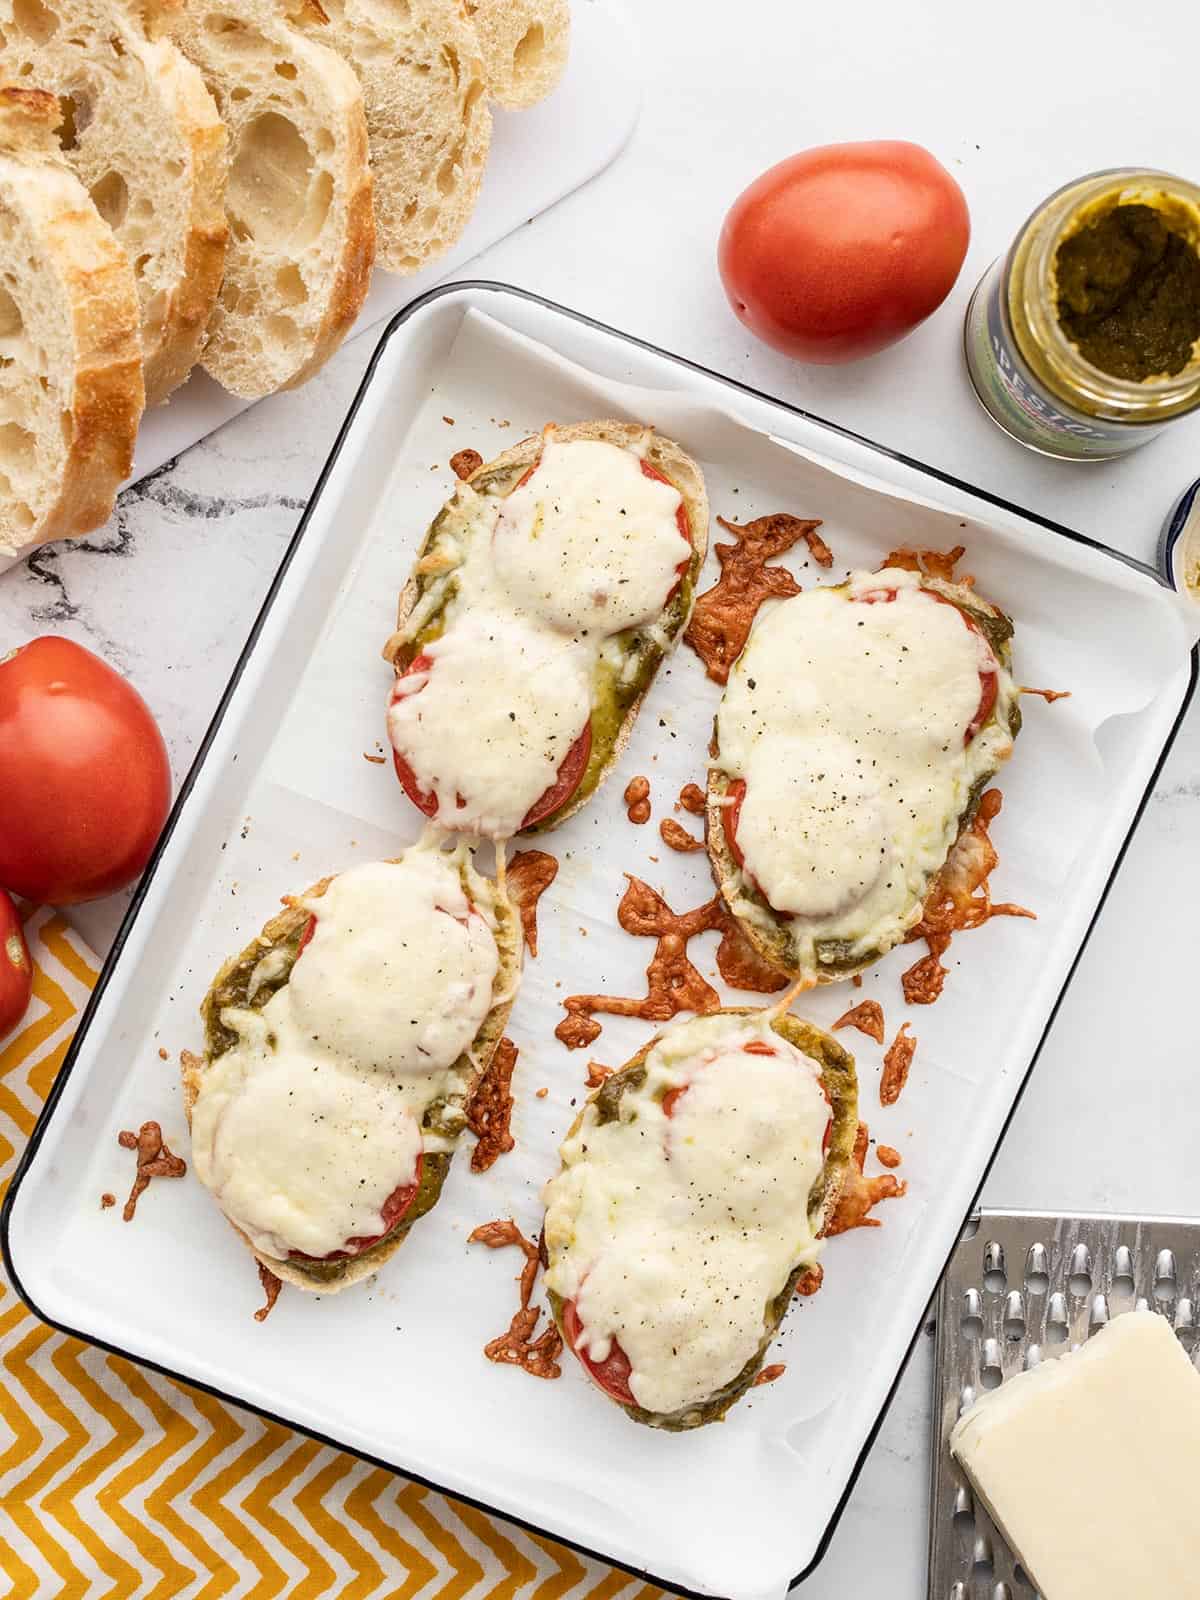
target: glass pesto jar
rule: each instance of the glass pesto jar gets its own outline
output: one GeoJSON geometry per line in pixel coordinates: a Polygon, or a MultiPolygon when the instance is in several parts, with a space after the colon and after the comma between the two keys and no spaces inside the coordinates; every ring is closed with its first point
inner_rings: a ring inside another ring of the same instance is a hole
{"type": "Polygon", "coordinates": [[[974,291],[965,320],[965,352],[968,371],[980,401],[998,425],[1021,443],[1044,454],[1070,460],[1110,459],[1132,450],[1158,433],[1167,421],[1200,407],[1200,187],[1162,172],[1132,168],[1098,172],[1060,188],[1029,217],[1007,255],[994,263],[974,291]],[[1138,286],[1141,236],[1151,236],[1168,251],[1151,270],[1159,276],[1138,286]],[[1120,330],[1117,338],[1079,331],[1102,320],[1113,295],[1104,328],[1120,330]],[[1122,275],[1132,262],[1131,291],[1122,304],[1122,275]],[[1059,269],[1070,282],[1066,299],[1059,269]],[[1169,359],[1162,356],[1164,344],[1174,347],[1169,359]]]}

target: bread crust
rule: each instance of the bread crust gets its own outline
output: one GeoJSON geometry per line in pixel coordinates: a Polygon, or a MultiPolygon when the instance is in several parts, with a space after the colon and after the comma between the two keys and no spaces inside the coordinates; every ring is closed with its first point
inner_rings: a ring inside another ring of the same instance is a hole
{"type": "MultiPolygon", "coordinates": [[[[713,755],[707,778],[705,822],[705,840],[716,886],[744,936],[763,960],[792,979],[803,974],[791,955],[791,941],[786,932],[786,919],[773,917],[770,927],[736,912],[736,902],[743,897],[742,874],[728,842],[724,824],[725,800],[732,780],[720,765],[719,751],[713,755]]],[[[937,592],[977,617],[989,617],[1007,624],[1008,620],[1001,610],[965,586],[922,575],[921,585],[937,592]]],[[[870,967],[888,951],[882,948],[865,955],[860,961],[817,973],[816,985],[845,981],[870,967]]],[[[983,785],[979,785],[959,818],[958,840],[973,823],[983,785]]],[[[992,645],[1002,665],[1011,671],[1011,646],[1006,637],[992,645]]],[[[1019,711],[1009,728],[1014,738],[1019,729],[1019,711]]],[[[714,751],[717,730],[714,722],[714,751]]]]}
{"type": "MultiPolygon", "coordinates": [[[[493,989],[503,997],[487,1014],[470,1050],[470,1075],[465,1082],[468,1095],[490,1064],[507,1026],[521,971],[522,943],[519,914],[498,885],[494,885],[497,923],[496,940],[501,959],[493,989]]],[[[317,1277],[305,1271],[303,1264],[270,1256],[256,1248],[247,1234],[230,1217],[225,1219],[256,1260],[284,1283],[317,1294],[337,1293],[378,1272],[401,1247],[415,1222],[400,1223],[386,1239],[362,1254],[337,1263],[336,1275],[317,1277]]],[[[223,964],[207,990],[200,1009],[207,1027],[217,1008],[216,994],[225,979],[246,963],[256,963],[269,951],[298,936],[310,917],[299,901],[322,897],[333,879],[331,874],[318,881],[268,921],[253,941],[223,964]]],[[[184,1105],[190,1131],[193,1111],[206,1069],[212,1064],[207,1049],[203,1058],[186,1051],[180,1060],[184,1105]]],[[[454,1152],[445,1157],[447,1170],[454,1152]]]]}
{"type": "Polygon", "coordinates": [[[62,95],[72,118],[72,138],[63,145],[65,160],[100,203],[102,187],[117,186],[106,214],[131,261],[139,260],[138,286],[147,405],[161,401],[186,378],[197,359],[221,282],[227,236],[222,200],[225,180],[225,129],[195,67],[166,39],[151,40],[130,0],[59,0],[56,12],[60,24],[48,37],[35,30],[15,0],[0,0],[0,69],[62,95]],[[130,120],[130,99],[145,123],[130,120]],[[163,190],[170,190],[168,206],[162,204],[163,190]]]}
{"type": "Polygon", "coordinates": [[[159,403],[186,379],[203,354],[206,332],[222,284],[229,234],[224,205],[227,158],[227,132],[197,69],[166,40],[153,43],[150,48],[169,48],[174,59],[169,64],[167,79],[190,173],[189,210],[181,275],[169,302],[166,323],[157,351],[148,352],[145,367],[147,406],[159,403]]]}
{"type": "Polygon", "coordinates": [[[15,558],[44,542],[85,533],[102,524],[111,513],[116,491],[131,470],[136,432],[144,402],[140,341],[140,315],[134,279],[127,258],[73,173],[59,157],[54,132],[61,116],[55,95],[8,85],[0,90],[0,198],[35,255],[37,269],[16,278],[11,293],[23,325],[32,313],[35,293],[53,306],[58,326],[69,330],[70,360],[45,356],[38,373],[57,400],[51,437],[38,466],[42,504],[32,507],[14,483],[0,506],[0,554],[15,558]],[[28,519],[14,520],[17,503],[32,514],[28,519]]]}
{"type": "MultiPolygon", "coordinates": [[[[598,440],[627,448],[638,447],[651,431],[644,457],[663,474],[682,495],[687,513],[692,546],[692,557],[687,575],[694,586],[707,553],[709,517],[707,492],[699,466],[681,446],[642,425],[605,419],[563,426],[550,425],[555,442],[567,443],[579,440],[598,440]]],[[[504,484],[503,494],[510,493],[530,466],[539,459],[546,433],[524,439],[476,469],[465,481],[470,487],[499,480],[504,484]]],[[[632,702],[623,719],[611,752],[595,787],[525,833],[552,832],[591,800],[619,761],[629,739],[644,700],[657,676],[657,666],[642,692],[632,702]]],[[[432,542],[435,524],[423,540],[414,568],[399,596],[396,631],[384,645],[383,656],[396,666],[397,655],[405,643],[404,628],[419,598],[420,587],[416,567],[432,542]]],[[[672,649],[687,626],[686,614],[670,644],[672,649]]]]}
{"type": "Polygon", "coordinates": [[[198,68],[229,130],[229,174],[225,196],[232,229],[224,277],[210,323],[201,365],[228,390],[249,400],[305,383],[334,353],[354,323],[365,299],[375,256],[375,226],[362,89],[352,69],[317,36],[325,25],[324,13],[312,0],[290,13],[275,0],[240,0],[201,9],[155,1],[155,32],[169,37],[198,68]]]}

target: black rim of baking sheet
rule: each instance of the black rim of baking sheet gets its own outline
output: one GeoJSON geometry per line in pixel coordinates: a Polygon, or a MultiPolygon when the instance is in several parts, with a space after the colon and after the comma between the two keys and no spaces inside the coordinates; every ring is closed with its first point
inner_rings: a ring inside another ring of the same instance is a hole
{"type": "MultiPolygon", "coordinates": [[[[1163,583],[1163,577],[1153,567],[1066,526],[827,419],[532,292],[496,281],[467,279],[437,286],[414,299],[387,322],[357,391],[179,791],[154,852],[135,891],[17,1167],[0,1212],[0,1249],[10,1280],[25,1304],[48,1326],[310,1437],[562,1544],[583,1555],[692,1600],[712,1600],[711,1595],[690,1590],[416,1473],[405,1465],[359,1451],[340,1440],[199,1379],[45,1316],[24,1286],[13,1259],[9,1237],[12,1206],[77,1061],[82,1044],[154,878],[164,852],[176,828],[332,470],[393,334],[415,315],[447,296],[484,293],[513,297],[583,325],[779,409],[985,503],[1017,515],[1061,537],[1096,550],[1163,583]]],[[[1187,688],[1090,920],[1025,1071],[977,1187],[939,1273],[939,1284],[972,1214],[1120,868],[1195,691],[1200,661],[1200,646],[1192,654],[1187,688]]],[[[788,1586],[794,1588],[810,1576],[823,1560],[936,1299],[936,1286],[928,1308],[923,1312],[811,1560],[788,1586]]]]}

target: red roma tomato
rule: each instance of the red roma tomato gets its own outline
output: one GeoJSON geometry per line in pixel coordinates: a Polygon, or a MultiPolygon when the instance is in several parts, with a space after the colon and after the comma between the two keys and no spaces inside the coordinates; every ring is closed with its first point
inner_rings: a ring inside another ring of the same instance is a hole
{"type": "Polygon", "coordinates": [[[962,191],[948,172],[922,147],[899,140],[826,145],[795,155],[765,172],[737,199],[726,218],[719,241],[718,264],[723,284],[736,315],[759,338],[797,360],[826,365],[871,355],[901,339],[940,305],[958,277],[970,237],[969,215],[962,191]]]}
{"type": "Polygon", "coordinates": [[[126,887],[141,874],[157,840],[169,809],[171,786],[166,748],[150,711],[135,689],[93,653],[69,640],[46,635],[0,659],[0,885],[32,899],[62,905],[98,898],[126,887]]]}
{"type": "Polygon", "coordinates": [[[13,900],[0,889],[0,1040],[16,1027],[27,1010],[32,990],[32,966],[22,927],[13,900]]]}

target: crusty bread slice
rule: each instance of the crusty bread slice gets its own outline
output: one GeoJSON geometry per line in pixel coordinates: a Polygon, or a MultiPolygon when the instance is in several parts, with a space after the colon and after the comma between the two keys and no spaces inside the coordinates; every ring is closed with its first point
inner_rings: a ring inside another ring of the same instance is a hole
{"type": "MultiPolygon", "coordinates": [[[[694,460],[681,446],[642,425],[607,419],[563,426],[552,425],[555,441],[599,440],[625,448],[645,447],[645,459],[671,482],[684,499],[692,545],[692,556],[685,579],[694,588],[708,550],[709,504],[702,472],[694,460]]],[[[481,464],[465,481],[472,487],[502,494],[510,493],[540,457],[546,434],[526,438],[488,462],[481,464]]],[[[620,760],[657,670],[657,665],[644,689],[628,705],[608,757],[597,781],[589,785],[585,779],[574,799],[527,832],[548,832],[558,827],[585,806],[620,760]]],[[[381,654],[401,672],[406,664],[401,653],[410,642],[405,628],[422,594],[422,561],[440,530],[437,519],[425,536],[412,572],[399,596],[396,632],[386,641],[381,654]]],[[[690,605],[665,645],[664,654],[675,646],[688,622],[690,605]]]]}
{"type": "Polygon", "coordinates": [[[400,6],[373,0],[319,0],[327,21],[322,23],[310,5],[302,23],[307,35],[335,48],[356,71],[362,83],[368,130],[380,262],[393,272],[411,273],[442,253],[459,237],[475,205],[490,145],[491,117],[487,102],[487,83],[476,35],[457,0],[408,0],[400,6]]]}
{"type": "MultiPolygon", "coordinates": [[[[426,1206],[365,1252],[326,1264],[277,1258],[257,1249],[245,1232],[230,1219],[230,1225],[258,1262],[283,1282],[313,1293],[337,1293],[376,1273],[401,1247],[415,1222],[433,1206],[426,1206]]],[[[500,961],[494,985],[497,1000],[483,1021],[469,1052],[470,1076],[467,1094],[487,1070],[504,1034],[521,976],[523,939],[519,914],[499,882],[495,886],[496,940],[500,961]]],[[[262,932],[241,952],[224,963],[211,984],[200,1007],[209,1041],[221,1027],[219,993],[224,986],[252,972],[268,951],[295,945],[310,917],[300,902],[323,896],[333,879],[325,876],[265,924],[262,932]]],[[[205,1071],[213,1058],[207,1050],[203,1057],[185,1049],[180,1060],[184,1105],[189,1125],[205,1071]]],[[[426,1153],[425,1170],[438,1172],[435,1204],[454,1153],[426,1153]]]]}
{"type": "Polygon", "coordinates": [[[566,67],[569,44],[570,15],[568,0],[465,0],[466,13],[474,23],[483,57],[490,99],[509,109],[523,109],[546,97],[557,85],[566,67]]]}
{"type": "MultiPolygon", "coordinates": [[[[858,1086],[855,1059],[834,1036],[789,1012],[774,1015],[770,1025],[785,1041],[820,1064],[821,1079],[832,1114],[821,1174],[810,1192],[808,1211],[810,1226],[816,1239],[824,1236],[833,1222],[853,1165],[858,1128],[858,1086]]],[[[623,1412],[634,1421],[668,1431],[684,1431],[722,1419],[753,1384],[794,1295],[804,1263],[796,1263],[781,1293],[765,1308],[764,1335],[758,1349],[739,1375],[710,1399],[669,1414],[652,1413],[636,1405],[622,1405],[623,1412]]],[[[613,1117],[625,1092],[639,1088],[645,1080],[645,1060],[664,1035],[659,1033],[589,1095],[567,1133],[568,1142],[578,1134],[590,1107],[606,1108],[599,1114],[613,1117]]],[[[571,1342],[563,1319],[564,1303],[558,1294],[547,1288],[547,1300],[556,1324],[568,1347],[571,1342]]],[[[761,1014],[761,1007],[722,1007],[706,1016],[744,1016],[750,1019],[761,1014]]],[[[676,1036],[703,1019],[696,1016],[665,1031],[676,1036]]]]}
{"type": "Polygon", "coordinates": [[[334,51],[310,38],[295,21],[324,19],[314,0],[297,0],[298,18],[279,0],[210,0],[173,10],[159,0],[154,31],[165,31],[199,69],[229,130],[229,171],[225,202],[231,231],[224,278],[202,364],[226,389],[251,399],[304,382],[333,354],[355,320],[369,286],[375,239],[362,93],[356,76],[334,51]]]}
{"type": "MultiPolygon", "coordinates": [[[[805,969],[797,956],[793,933],[795,919],[775,911],[753,879],[747,878],[732,849],[726,828],[732,775],[722,766],[715,725],[706,790],[705,838],[715,884],[743,935],[762,960],[793,981],[803,976],[820,985],[844,981],[862,973],[896,945],[898,938],[860,956],[852,955],[811,972],[805,969]]],[[[926,576],[922,585],[968,614],[987,638],[1003,668],[1012,673],[1012,625],[1005,613],[968,586],[926,576]]],[[[1014,688],[1010,696],[998,696],[992,715],[1004,725],[1015,739],[1020,727],[1019,692],[1014,688]]],[[[978,810],[980,797],[995,774],[995,769],[971,788],[960,814],[956,842],[968,832],[978,810]]],[[[936,883],[936,873],[925,886],[928,893],[936,883]]],[[[918,901],[912,908],[914,922],[921,906],[918,901]]]]}
{"type": "Polygon", "coordinates": [[[199,73],[168,40],[149,40],[131,0],[0,0],[0,71],[12,81],[24,80],[60,95],[64,118],[59,134],[65,156],[117,236],[133,267],[141,303],[142,341],[147,404],[159,402],[184,380],[198,358],[222,278],[227,232],[222,204],[225,176],[225,131],[199,73]]]}
{"type": "Polygon", "coordinates": [[[60,154],[55,132],[61,116],[56,97],[46,91],[9,86],[0,88],[0,556],[16,556],[41,543],[86,532],[106,521],[120,483],[130,473],[137,427],[144,403],[136,284],[126,255],[60,154]]]}

